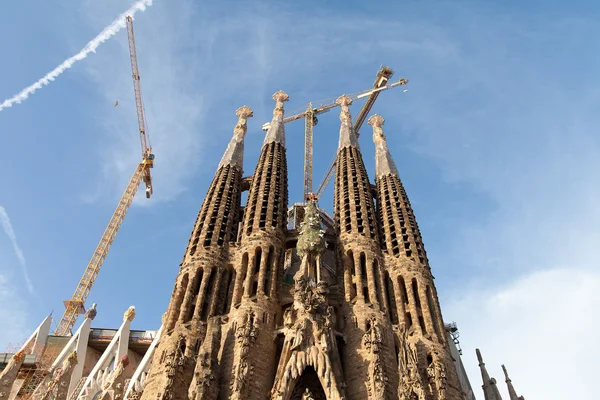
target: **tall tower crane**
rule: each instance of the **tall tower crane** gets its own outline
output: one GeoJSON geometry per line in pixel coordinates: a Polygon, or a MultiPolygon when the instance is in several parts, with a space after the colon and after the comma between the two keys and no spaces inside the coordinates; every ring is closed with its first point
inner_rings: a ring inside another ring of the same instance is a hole
{"type": "Polygon", "coordinates": [[[153,194],[152,181],[150,170],[153,166],[154,158],[146,129],[137,60],[134,37],[132,18],[128,15],[126,19],[128,31],[129,45],[132,73],[136,103],[139,130],[142,153],[142,160],[138,165],[109,222],[97,246],[71,299],[64,302],[66,309],[55,331],[56,336],[65,336],[70,334],[79,314],[85,313],[84,305],[90,291],[129,208],[142,181],[145,183],[147,199],[153,194]]]}
{"type": "MultiPolygon", "coordinates": [[[[313,141],[313,128],[318,122],[317,115],[329,111],[333,108],[338,106],[337,102],[333,102],[314,108],[313,103],[309,103],[307,110],[303,112],[284,118],[283,122],[286,123],[300,119],[305,117],[305,142],[304,165],[304,194],[305,200],[318,200],[331,178],[333,169],[335,168],[335,159],[326,176],[327,183],[322,183],[315,194],[312,189],[313,141]]],[[[362,125],[380,92],[408,83],[408,79],[402,78],[397,82],[387,85],[386,84],[393,73],[393,71],[387,67],[382,67],[377,74],[377,79],[373,89],[363,91],[351,96],[349,96],[353,101],[367,96],[369,97],[356,120],[354,127],[355,131],[358,137],[358,130],[362,125]]],[[[267,131],[271,123],[265,123],[262,127],[263,130],[267,131]]]]}

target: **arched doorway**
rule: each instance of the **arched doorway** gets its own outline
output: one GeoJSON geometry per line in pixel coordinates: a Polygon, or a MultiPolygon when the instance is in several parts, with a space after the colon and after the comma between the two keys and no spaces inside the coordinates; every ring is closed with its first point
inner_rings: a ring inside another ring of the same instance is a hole
{"type": "Polygon", "coordinates": [[[303,395],[308,388],[312,395],[312,399],[317,400],[327,400],[327,398],[320,381],[318,376],[316,372],[312,366],[306,366],[306,367],[302,374],[298,379],[293,390],[291,395],[290,400],[303,400],[303,395]]]}

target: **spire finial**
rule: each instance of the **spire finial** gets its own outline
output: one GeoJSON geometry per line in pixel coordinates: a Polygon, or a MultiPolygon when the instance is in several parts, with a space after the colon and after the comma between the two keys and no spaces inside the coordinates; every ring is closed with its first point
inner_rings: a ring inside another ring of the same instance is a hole
{"type": "Polygon", "coordinates": [[[502,400],[502,398],[497,387],[495,379],[490,377],[485,366],[480,350],[476,348],[476,352],[479,363],[480,368],[483,382],[482,388],[484,392],[484,396],[485,400],[502,400]]]}
{"type": "Polygon", "coordinates": [[[476,352],[478,360],[480,365],[482,364],[485,365],[483,361],[483,359],[481,353],[479,349],[476,349],[476,352]]]}
{"type": "Polygon", "coordinates": [[[338,149],[338,153],[342,149],[346,147],[354,147],[359,148],[356,136],[353,128],[352,123],[351,115],[349,111],[349,107],[352,103],[352,100],[346,95],[342,95],[335,101],[341,107],[340,116],[341,123],[338,149]]]}
{"type": "Polygon", "coordinates": [[[342,122],[346,122],[347,121],[351,123],[351,116],[349,110],[349,104],[350,106],[352,104],[352,100],[346,95],[341,95],[336,101],[336,103],[340,105],[341,109],[340,116],[340,118],[342,122]]]}
{"type": "Polygon", "coordinates": [[[368,124],[373,127],[373,139],[376,150],[375,154],[376,168],[376,177],[387,175],[394,175],[399,177],[398,171],[389,151],[386,141],[386,137],[381,126],[386,122],[382,116],[375,114],[368,119],[368,124]]]}
{"type": "Polygon", "coordinates": [[[274,94],[273,94],[272,98],[276,101],[276,106],[273,112],[274,117],[275,116],[283,116],[284,110],[284,102],[287,102],[289,99],[289,95],[280,89],[279,91],[274,94]]]}
{"type": "Polygon", "coordinates": [[[374,127],[375,128],[376,127],[381,128],[379,127],[383,126],[385,121],[383,117],[377,114],[373,114],[368,120],[368,124],[374,127]]]}
{"type": "Polygon", "coordinates": [[[510,380],[510,379],[508,375],[507,369],[506,369],[505,365],[502,365],[502,367],[505,377],[505,379],[508,383],[510,380]]]}
{"type": "Polygon", "coordinates": [[[245,137],[247,130],[247,119],[253,116],[253,112],[249,107],[244,105],[236,110],[236,114],[238,118],[237,124],[234,128],[234,133],[220,162],[218,168],[227,165],[237,166],[243,169],[244,136],[245,137]]]}
{"type": "Polygon", "coordinates": [[[508,373],[506,368],[503,364],[502,367],[505,377],[505,381],[507,385],[510,400],[524,400],[524,399],[521,395],[521,397],[518,396],[510,378],[509,379],[508,373]]]}
{"type": "Polygon", "coordinates": [[[285,133],[283,121],[284,109],[284,102],[289,101],[289,96],[284,91],[280,90],[271,96],[276,103],[273,113],[273,118],[266,135],[264,141],[263,146],[269,143],[273,142],[280,143],[285,146],[285,133]]]}
{"type": "Polygon", "coordinates": [[[234,136],[237,136],[243,139],[247,131],[247,119],[253,116],[253,111],[249,107],[244,105],[236,110],[236,115],[238,116],[238,120],[237,124],[234,129],[234,136]]]}

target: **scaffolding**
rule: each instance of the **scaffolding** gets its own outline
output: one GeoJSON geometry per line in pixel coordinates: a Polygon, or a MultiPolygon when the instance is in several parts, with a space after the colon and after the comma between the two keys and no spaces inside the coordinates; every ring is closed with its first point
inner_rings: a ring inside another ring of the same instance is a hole
{"type": "Polygon", "coordinates": [[[462,349],[461,349],[459,340],[460,334],[458,330],[456,322],[452,322],[450,323],[445,324],[445,329],[449,334],[452,339],[454,344],[455,344],[459,354],[462,356],[462,349]]]}

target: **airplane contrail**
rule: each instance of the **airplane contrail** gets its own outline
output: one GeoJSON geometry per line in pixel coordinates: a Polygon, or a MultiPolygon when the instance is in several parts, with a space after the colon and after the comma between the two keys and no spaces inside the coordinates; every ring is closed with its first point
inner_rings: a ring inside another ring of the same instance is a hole
{"type": "Polygon", "coordinates": [[[23,253],[17,242],[16,235],[14,231],[8,215],[5,209],[0,204],[0,224],[11,242],[12,245],[18,260],[22,268],[29,292],[32,294],[34,293],[34,289],[28,274],[26,261],[23,253]]]}
{"type": "Polygon", "coordinates": [[[123,13],[109,25],[103,29],[101,33],[91,40],[80,52],[69,58],[36,82],[24,89],[16,95],[3,101],[0,105],[0,111],[13,106],[13,104],[19,104],[25,100],[37,90],[47,85],[68,69],[72,67],[76,62],[85,59],[90,53],[94,52],[99,45],[105,42],[126,26],[126,16],[133,16],[138,11],[143,11],[148,7],[152,5],[153,0],[138,0],[127,10],[123,13]]]}

